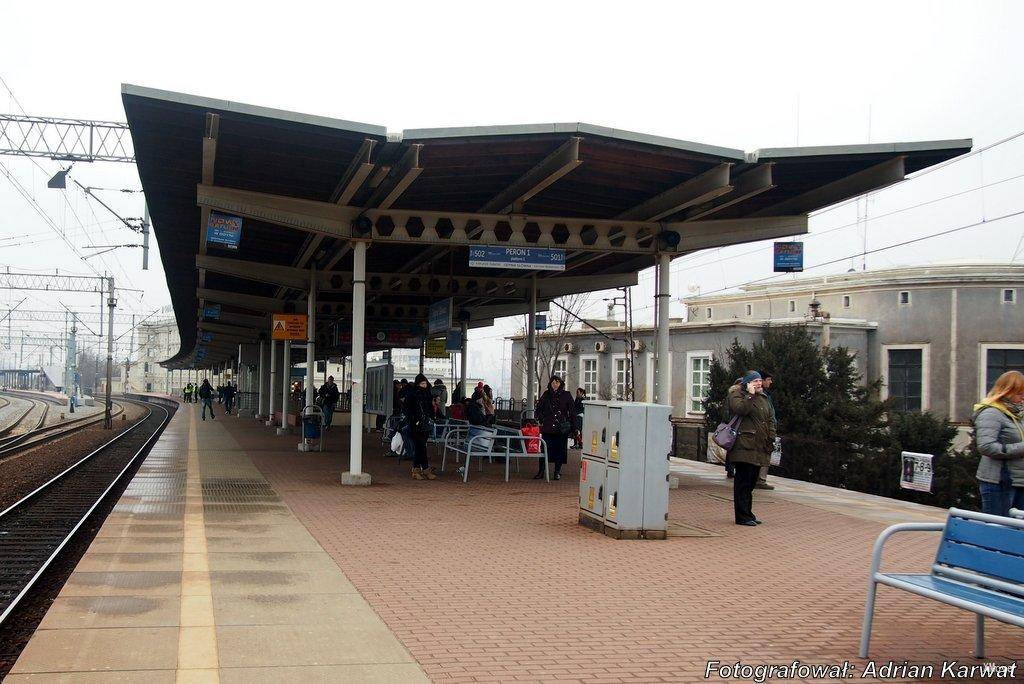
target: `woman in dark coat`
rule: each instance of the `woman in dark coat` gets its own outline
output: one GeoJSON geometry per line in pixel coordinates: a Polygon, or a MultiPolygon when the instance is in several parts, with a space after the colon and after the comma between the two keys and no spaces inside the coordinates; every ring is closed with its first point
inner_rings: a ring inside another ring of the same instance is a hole
{"type": "MultiPolygon", "coordinates": [[[[559,480],[561,467],[567,462],[567,442],[573,428],[574,410],[574,402],[571,394],[564,389],[564,384],[559,376],[553,375],[549,381],[548,387],[539,400],[537,408],[537,416],[541,426],[541,434],[545,444],[548,458],[554,465],[553,479],[559,480]]],[[[533,479],[541,479],[545,477],[544,458],[539,458],[539,471],[533,479]]]]}
{"type": "Polygon", "coordinates": [[[414,385],[408,386],[404,393],[403,400],[403,411],[408,421],[414,447],[412,478],[418,480],[435,480],[436,476],[429,466],[427,447],[427,442],[432,430],[433,397],[429,383],[426,377],[421,374],[416,376],[414,385]]]}
{"type": "Polygon", "coordinates": [[[760,468],[769,464],[775,437],[775,424],[772,406],[763,392],[761,375],[756,371],[750,370],[743,376],[742,383],[731,387],[727,393],[729,414],[742,417],[737,427],[737,438],[728,456],[735,469],[734,482],[734,498],[735,520],[737,525],[754,526],[761,523],[752,512],[752,492],[757,482],[760,468]]]}

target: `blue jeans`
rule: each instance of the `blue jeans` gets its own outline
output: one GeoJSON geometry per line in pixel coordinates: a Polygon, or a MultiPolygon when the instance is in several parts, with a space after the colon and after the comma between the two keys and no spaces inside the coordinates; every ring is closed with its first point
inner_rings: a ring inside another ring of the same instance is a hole
{"type": "Polygon", "coordinates": [[[1008,469],[1004,464],[1001,474],[1000,483],[996,484],[981,482],[979,484],[982,501],[982,511],[987,514],[1008,517],[1010,508],[1024,509],[1024,487],[1014,487],[1011,482],[1008,469]]]}
{"type": "Polygon", "coordinates": [[[403,446],[403,453],[400,459],[407,458],[415,460],[416,456],[416,447],[413,438],[411,427],[407,426],[400,430],[402,436],[403,446]]]}
{"type": "Polygon", "coordinates": [[[322,407],[323,415],[324,427],[330,427],[332,423],[333,415],[336,405],[337,404],[325,402],[322,407]]]}
{"type": "Polygon", "coordinates": [[[208,408],[212,419],[214,414],[212,407],[212,397],[210,398],[202,398],[202,419],[205,420],[206,418],[206,412],[208,408]]]}

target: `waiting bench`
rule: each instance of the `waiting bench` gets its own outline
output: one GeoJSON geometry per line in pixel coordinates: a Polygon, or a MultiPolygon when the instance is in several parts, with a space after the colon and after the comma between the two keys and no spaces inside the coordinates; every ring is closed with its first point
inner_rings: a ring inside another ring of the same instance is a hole
{"type": "Polygon", "coordinates": [[[548,470],[548,461],[546,445],[542,439],[536,436],[525,436],[518,430],[502,427],[456,426],[445,434],[441,470],[444,471],[447,455],[451,451],[457,459],[464,456],[463,479],[467,483],[471,458],[480,457],[482,470],[483,458],[505,458],[505,482],[509,481],[510,462],[514,458],[543,458],[545,479],[549,479],[548,470]],[[528,453],[527,445],[530,440],[535,440],[539,443],[540,453],[528,453]]]}
{"type": "Polygon", "coordinates": [[[976,616],[975,657],[984,658],[984,618],[988,617],[1019,627],[1024,627],[1024,519],[983,514],[951,508],[946,523],[907,523],[894,525],[881,532],[874,546],[859,656],[867,659],[868,654],[877,584],[883,584],[973,612],[976,616]],[[894,534],[908,531],[942,531],[943,535],[930,574],[880,573],[883,545],[894,534]]]}

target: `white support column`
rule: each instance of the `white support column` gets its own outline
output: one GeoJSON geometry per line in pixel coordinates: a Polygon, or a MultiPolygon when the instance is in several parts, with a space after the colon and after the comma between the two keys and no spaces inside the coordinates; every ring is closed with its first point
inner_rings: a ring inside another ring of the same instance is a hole
{"type": "Polygon", "coordinates": [[[664,405],[672,405],[671,392],[671,354],[670,329],[670,256],[667,252],[658,255],[658,283],[659,289],[656,295],[658,310],[657,333],[657,365],[656,369],[655,402],[664,405]]]}
{"type": "Polygon", "coordinates": [[[268,370],[268,365],[266,356],[267,350],[265,341],[261,339],[258,343],[257,382],[257,405],[254,417],[257,421],[264,419],[266,412],[267,396],[269,392],[266,387],[265,376],[268,370]]]}
{"type": "Polygon", "coordinates": [[[536,391],[536,326],[537,288],[536,275],[534,274],[531,280],[530,297],[530,307],[528,312],[527,349],[527,367],[525,371],[527,375],[527,389],[526,394],[525,417],[534,418],[536,391]]]}
{"type": "Polygon", "coordinates": [[[270,372],[269,370],[270,379],[268,391],[268,408],[265,426],[273,427],[274,423],[276,387],[278,373],[277,364],[277,357],[278,353],[276,341],[271,338],[270,345],[270,372]]]}
{"type": "Polygon", "coordinates": [[[278,435],[286,435],[290,433],[290,428],[287,421],[288,416],[289,398],[289,393],[291,381],[291,344],[289,340],[285,340],[283,344],[283,351],[281,369],[281,421],[276,433],[278,435]]]}
{"type": "MultiPolygon", "coordinates": [[[[307,329],[306,352],[305,405],[308,407],[313,406],[315,399],[314,389],[315,373],[315,340],[316,318],[316,270],[314,265],[310,270],[310,279],[307,303],[307,329]]],[[[311,451],[311,446],[303,437],[298,446],[299,451],[311,451]]]]}
{"type": "Polygon", "coordinates": [[[342,485],[369,485],[371,481],[370,474],[362,472],[362,450],[365,360],[365,292],[367,242],[358,241],[353,244],[353,294],[352,325],[351,413],[350,436],[350,469],[342,474],[342,485]]]}

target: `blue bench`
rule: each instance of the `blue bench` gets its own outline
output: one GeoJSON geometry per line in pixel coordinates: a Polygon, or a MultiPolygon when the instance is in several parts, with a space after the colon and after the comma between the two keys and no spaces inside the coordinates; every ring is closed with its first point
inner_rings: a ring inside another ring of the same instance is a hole
{"type": "Polygon", "coordinates": [[[867,659],[877,586],[883,584],[976,613],[975,657],[984,658],[984,617],[1024,628],[1024,519],[989,515],[951,508],[946,523],[908,523],[893,525],[882,532],[874,546],[859,656],[867,659]],[[908,531],[942,531],[943,535],[930,573],[881,573],[880,566],[884,543],[894,534],[908,531]]]}

